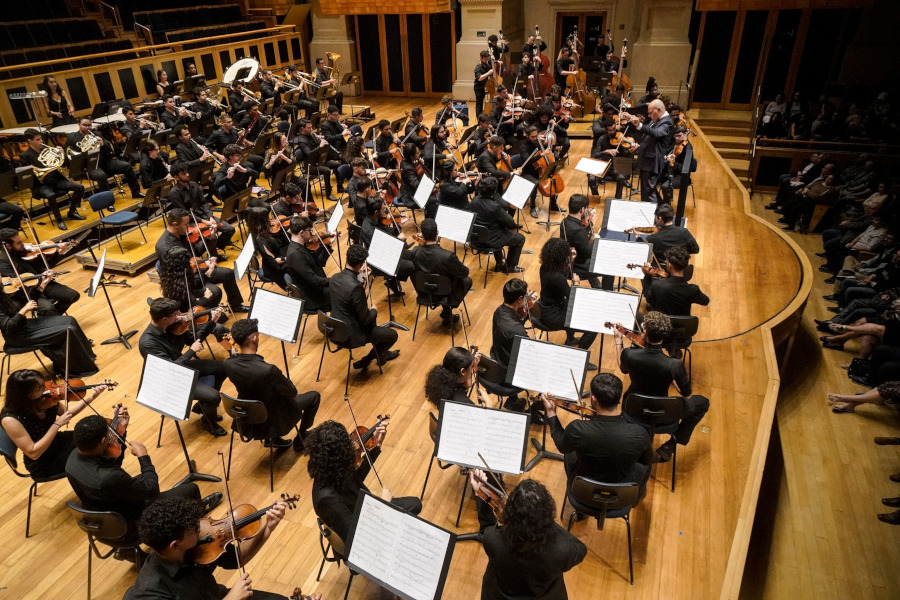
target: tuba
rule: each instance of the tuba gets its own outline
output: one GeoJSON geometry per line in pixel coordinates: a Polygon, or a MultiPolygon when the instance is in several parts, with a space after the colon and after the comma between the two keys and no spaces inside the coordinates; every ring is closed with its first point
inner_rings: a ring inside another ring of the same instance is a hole
{"type": "Polygon", "coordinates": [[[329,52],[325,52],[325,57],[329,64],[326,68],[330,71],[330,79],[334,79],[336,81],[331,86],[328,92],[327,96],[332,96],[336,94],[340,80],[340,73],[337,61],[341,58],[340,54],[329,52]]]}
{"type": "Polygon", "coordinates": [[[38,157],[38,160],[44,167],[34,169],[35,174],[41,182],[50,172],[59,171],[64,162],[64,152],[62,148],[48,146],[44,143],[44,147],[38,157]]]}
{"type": "Polygon", "coordinates": [[[102,144],[102,140],[97,136],[91,133],[85,136],[78,142],[74,146],[78,148],[77,152],[72,146],[67,149],[67,154],[70,160],[76,155],[82,153],[92,152],[99,149],[102,144]]]}

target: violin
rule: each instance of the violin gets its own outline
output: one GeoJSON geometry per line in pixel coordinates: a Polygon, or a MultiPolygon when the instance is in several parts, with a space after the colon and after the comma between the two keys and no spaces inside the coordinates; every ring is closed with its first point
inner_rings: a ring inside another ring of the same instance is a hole
{"type": "Polygon", "coordinates": [[[272,234],[276,234],[281,231],[289,228],[291,217],[287,216],[278,216],[275,218],[270,219],[270,225],[269,232],[272,234]]]}
{"type": "Polygon", "coordinates": [[[374,434],[377,428],[384,423],[388,422],[391,418],[390,413],[384,416],[378,415],[378,420],[374,426],[367,428],[360,426],[351,434],[351,440],[356,457],[355,463],[358,468],[362,464],[364,455],[369,451],[374,449],[377,444],[374,434]]]}
{"type": "Polygon", "coordinates": [[[385,199],[382,209],[382,214],[380,220],[381,226],[390,227],[396,223],[398,228],[407,222],[409,218],[404,210],[394,206],[389,206],[385,199]]]}
{"type": "MultiPolygon", "coordinates": [[[[196,564],[203,565],[212,564],[228,550],[228,546],[234,541],[232,537],[232,526],[238,542],[255,537],[261,529],[259,522],[266,512],[276,505],[274,503],[258,511],[251,504],[244,504],[234,507],[233,513],[217,519],[207,517],[199,520],[199,540],[197,546],[190,551],[192,559],[196,564]]],[[[289,496],[283,493],[280,500],[285,502],[290,510],[295,508],[300,495],[289,496]]]]}
{"type": "Polygon", "coordinates": [[[471,183],[475,183],[480,180],[482,174],[476,171],[464,171],[459,173],[454,179],[455,182],[468,184],[471,183]]]}
{"type": "Polygon", "coordinates": [[[319,214],[320,209],[313,200],[300,200],[302,201],[296,204],[292,204],[291,207],[294,213],[298,213],[307,212],[308,216],[312,218],[319,214]]]}
{"type": "Polygon", "coordinates": [[[55,406],[61,401],[74,401],[83,400],[85,395],[86,390],[101,386],[112,388],[119,384],[108,379],[101,383],[86,385],[82,379],[68,379],[68,386],[51,381],[46,381],[44,390],[41,395],[41,400],[39,406],[39,410],[46,410],[55,406]]]}
{"type": "Polygon", "coordinates": [[[189,265],[192,273],[196,274],[198,270],[207,270],[209,267],[209,263],[204,259],[200,259],[196,257],[192,257],[189,262],[189,265]]]}
{"type": "Polygon", "coordinates": [[[631,269],[635,269],[640,268],[644,275],[659,278],[667,278],[669,275],[667,271],[661,268],[653,267],[646,263],[642,265],[634,264],[626,264],[627,268],[631,269]]]}
{"type": "MultiPolygon", "coordinates": [[[[108,427],[120,438],[124,438],[126,431],[126,425],[119,420],[119,414],[122,407],[122,402],[113,407],[113,418],[107,419],[108,427]]],[[[124,445],[116,439],[109,444],[105,452],[105,455],[112,458],[119,458],[124,450],[124,445]]]]}
{"type": "MultiPolygon", "coordinates": [[[[544,394],[558,408],[583,417],[588,417],[596,415],[596,411],[591,406],[555,397],[551,394],[544,394]]],[[[529,396],[529,403],[533,404],[542,402],[541,396],[529,396]]]]}
{"type": "Polygon", "coordinates": [[[187,239],[189,243],[193,244],[197,242],[202,238],[210,238],[216,232],[216,226],[211,226],[203,222],[199,222],[199,224],[189,225],[187,232],[187,239]]]}
{"type": "Polygon", "coordinates": [[[312,597],[307,595],[303,595],[302,591],[300,587],[295,587],[292,593],[288,600],[312,600],[312,597]]]}
{"type": "Polygon", "coordinates": [[[632,150],[636,143],[633,137],[625,137],[623,132],[619,131],[610,139],[610,143],[618,147],[627,151],[632,150]]]}
{"type": "Polygon", "coordinates": [[[424,236],[420,233],[415,233],[413,237],[414,241],[419,245],[420,245],[424,246],[426,242],[425,241],[424,236]]]}
{"type": "Polygon", "coordinates": [[[629,234],[636,234],[640,233],[647,234],[654,234],[658,232],[660,228],[653,226],[645,226],[643,227],[639,226],[624,229],[624,233],[629,234]]]}
{"type": "Polygon", "coordinates": [[[592,208],[587,210],[582,217],[581,221],[583,226],[588,227],[593,227],[593,222],[596,215],[596,210],[592,208]]]}
{"type": "Polygon", "coordinates": [[[518,314],[524,319],[528,318],[530,314],[530,310],[532,309],[538,298],[537,292],[533,291],[529,291],[526,295],[526,302],[522,306],[517,309],[518,314]]]}
{"type": "Polygon", "coordinates": [[[169,332],[175,335],[180,335],[185,333],[191,329],[191,321],[196,325],[202,325],[208,321],[212,312],[219,308],[227,308],[224,304],[210,309],[197,305],[192,307],[191,311],[186,313],[182,312],[178,313],[176,322],[169,326],[169,332]]]}
{"type": "Polygon", "coordinates": [[[71,271],[66,271],[48,270],[39,274],[21,273],[19,278],[4,279],[2,283],[4,290],[7,294],[12,294],[23,286],[27,282],[41,279],[45,276],[55,277],[63,274],[67,274],[71,271]]]}
{"type": "MultiPolygon", "coordinates": [[[[476,495],[490,506],[497,520],[498,525],[502,524],[502,517],[505,507],[507,499],[507,495],[501,490],[495,487],[484,479],[476,474],[472,474],[481,485],[475,491],[476,495]]],[[[469,468],[464,468],[465,474],[470,474],[469,468]]]]}
{"type": "Polygon", "coordinates": [[[318,250],[322,245],[324,243],[329,251],[331,251],[331,245],[334,239],[339,236],[340,232],[322,235],[317,232],[305,245],[307,249],[314,252],[318,250]]]}
{"type": "Polygon", "coordinates": [[[78,242],[73,240],[55,243],[51,242],[43,242],[39,244],[24,244],[25,254],[19,257],[29,262],[42,254],[47,256],[59,253],[61,256],[67,253],[72,248],[76,246],[78,242]]]}
{"type": "Polygon", "coordinates": [[[644,339],[639,333],[628,329],[620,324],[613,324],[609,322],[605,322],[604,327],[615,330],[622,334],[625,338],[629,339],[633,344],[642,348],[646,346],[644,339]]]}

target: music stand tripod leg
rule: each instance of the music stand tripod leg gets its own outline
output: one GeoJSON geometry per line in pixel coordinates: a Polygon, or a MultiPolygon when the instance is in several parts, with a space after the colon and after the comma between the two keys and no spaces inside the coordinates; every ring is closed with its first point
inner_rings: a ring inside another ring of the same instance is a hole
{"type": "Polygon", "coordinates": [[[530,471],[540,460],[545,459],[556,460],[561,462],[565,460],[562,455],[557,453],[552,452],[546,449],[546,442],[547,424],[545,423],[542,428],[542,441],[538,442],[536,438],[531,438],[531,441],[537,451],[537,455],[526,465],[525,472],[530,471]]]}
{"type": "Polygon", "coordinates": [[[179,421],[175,420],[176,428],[188,467],[189,473],[177,483],[175,487],[187,482],[203,481],[212,482],[221,482],[221,478],[210,474],[199,473],[196,469],[196,465],[189,455],[179,421]]]}
{"type": "Polygon", "coordinates": [[[100,283],[109,306],[112,317],[118,333],[118,336],[113,337],[106,340],[101,343],[102,345],[106,345],[114,343],[122,343],[128,351],[132,349],[132,347],[128,341],[128,339],[137,333],[137,330],[132,330],[123,334],[118,321],[106,288],[106,283],[101,280],[100,283]]]}

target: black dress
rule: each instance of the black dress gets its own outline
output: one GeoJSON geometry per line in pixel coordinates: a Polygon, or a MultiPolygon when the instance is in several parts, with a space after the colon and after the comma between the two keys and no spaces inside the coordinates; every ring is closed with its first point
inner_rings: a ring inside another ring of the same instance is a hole
{"type": "MultiPolygon", "coordinates": [[[[65,473],[65,466],[69,456],[75,448],[74,433],[70,431],[58,431],[48,448],[36,460],[24,455],[24,465],[31,475],[38,477],[46,477],[65,473]]],[[[13,418],[19,422],[34,442],[41,440],[52,426],[58,416],[58,410],[55,406],[46,410],[43,418],[33,414],[14,412],[5,408],[0,413],[0,420],[7,417],[13,418]]]]}

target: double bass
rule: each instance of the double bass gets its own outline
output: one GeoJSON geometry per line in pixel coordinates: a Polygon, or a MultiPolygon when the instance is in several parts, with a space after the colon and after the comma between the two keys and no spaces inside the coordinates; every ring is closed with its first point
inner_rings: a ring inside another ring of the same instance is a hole
{"type": "Polygon", "coordinates": [[[535,33],[536,41],[534,59],[535,64],[541,63],[542,67],[538,71],[538,90],[541,96],[546,96],[555,82],[553,72],[553,68],[548,57],[542,53],[540,47],[541,43],[539,26],[535,24],[535,33]]]}
{"type": "MultiPolygon", "coordinates": [[[[579,117],[596,112],[597,95],[589,92],[586,86],[586,72],[579,67],[580,56],[576,53],[575,64],[573,69],[577,74],[567,76],[566,84],[572,91],[573,96],[577,98],[581,105],[580,107],[573,107],[572,112],[573,115],[579,117]]],[[[573,33],[574,43],[574,47],[577,49],[579,42],[577,35],[577,27],[576,25],[573,33]]]]}

